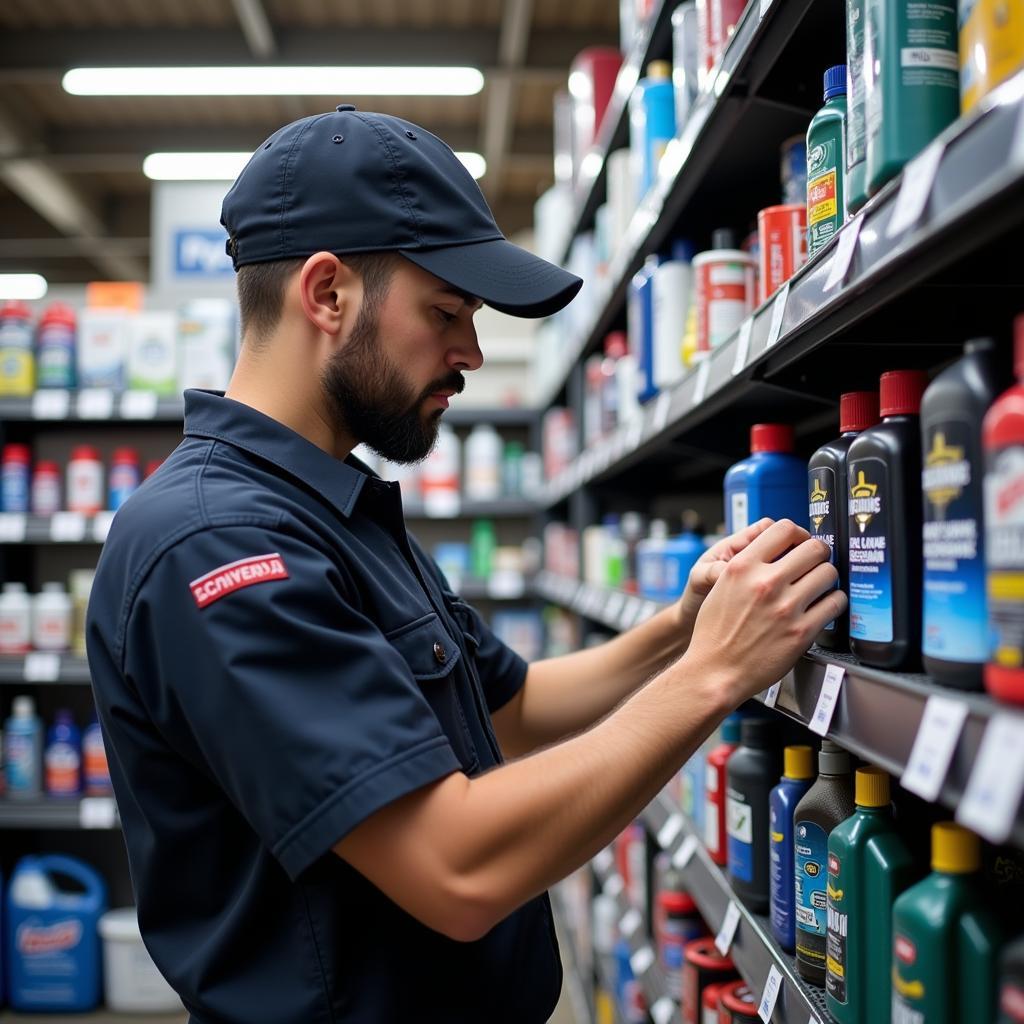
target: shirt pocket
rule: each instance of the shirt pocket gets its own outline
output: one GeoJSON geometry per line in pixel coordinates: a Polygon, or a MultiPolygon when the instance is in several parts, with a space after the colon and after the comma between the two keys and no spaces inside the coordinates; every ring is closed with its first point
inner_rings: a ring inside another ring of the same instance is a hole
{"type": "Polygon", "coordinates": [[[404,659],[466,772],[474,772],[479,766],[479,759],[467,723],[456,685],[456,669],[463,655],[460,647],[449,635],[436,613],[432,612],[386,634],[386,638],[404,659]]]}

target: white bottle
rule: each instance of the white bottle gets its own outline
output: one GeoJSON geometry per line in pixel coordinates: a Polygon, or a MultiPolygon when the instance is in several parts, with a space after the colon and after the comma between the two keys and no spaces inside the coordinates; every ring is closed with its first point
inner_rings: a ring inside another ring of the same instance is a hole
{"type": "Polygon", "coordinates": [[[439,430],[437,443],[423,464],[421,484],[425,513],[429,516],[445,518],[457,515],[460,507],[460,441],[451,427],[442,424],[439,430]]]}
{"type": "Polygon", "coordinates": [[[682,343],[693,292],[693,272],[685,247],[680,244],[671,259],[659,265],[653,273],[652,288],[653,322],[653,369],[654,383],[659,391],[669,387],[683,377],[682,343]]]}
{"type": "Polygon", "coordinates": [[[25,653],[30,649],[31,639],[31,612],[32,604],[25,585],[19,582],[6,582],[0,594],[0,654],[25,653]]]}
{"type": "Polygon", "coordinates": [[[465,443],[465,494],[467,499],[477,501],[493,501],[501,498],[501,473],[502,441],[497,431],[490,424],[477,424],[471,431],[465,443]]]}
{"type": "Polygon", "coordinates": [[[62,652],[70,649],[72,626],[72,600],[59,582],[43,583],[42,591],[36,595],[33,604],[32,629],[32,643],[37,650],[62,652]]]}

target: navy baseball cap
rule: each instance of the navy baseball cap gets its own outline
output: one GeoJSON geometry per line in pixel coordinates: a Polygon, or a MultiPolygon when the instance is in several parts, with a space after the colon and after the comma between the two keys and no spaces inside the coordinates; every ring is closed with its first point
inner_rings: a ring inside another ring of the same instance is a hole
{"type": "Polygon", "coordinates": [[[445,142],[418,126],[394,116],[359,111],[345,103],[334,111],[301,119],[279,129],[257,149],[223,200],[221,220],[229,235],[227,249],[236,270],[243,265],[305,257],[321,251],[343,254],[393,250],[449,284],[480,299],[497,310],[520,317],[544,317],[559,311],[575,296],[583,283],[579,278],[509,242],[498,228],[477,183],[445,142]]]}

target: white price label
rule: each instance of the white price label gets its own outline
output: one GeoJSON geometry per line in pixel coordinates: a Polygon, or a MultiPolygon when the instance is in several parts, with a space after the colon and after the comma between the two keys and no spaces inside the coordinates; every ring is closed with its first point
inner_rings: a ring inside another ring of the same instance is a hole
{"type": "Polygon", "coordinates": [[[21,543],[25,540],[27,520],[25,515],[18,513],[1,513],[0,518],[0,543],[21,543]]]}
{"type": "Polygon", "coordinates": [[[102,388],[90,388],[79,391],[77,398],[77,414],[80,419],[89,420],[99,420],[108,419],[112,416],[114,403],[114,393],[110,389],[102,388]]]}
{"type": "Polygon", "coordinates": [[[672,401],[671,393],[667,391],[662,391],[658,396],[653,410],[651,432],[653,434],[657,434],[664,430],[668,422],[672,401]]]}
{"type": "Polygon", "coordinates": [[[681,815],[677,813],[671,814],[657,834],[657,841],[662,850],[668,850],[683,829],[683,819],[681,815]]]}
{"type": "Polygon", "coordinates": [[[765,15],[770,8],[773,0],[760,0],[759,15],[759,20],[764,18],[765,15]]]}
{"type": "Polygon", "coordinates": [[[639,445],[641,441],[643,432],[643,420],[638,414],[630,423],[626,433],[627,443],[627,451],[630,452],[636,449],[639,445]]]}
{"type": "Polygon", "coordinates": [[[603,893],[608,896],[614,899],[618,897],[622,892],[624,888],[624,882],[619,874],[613,874],[608,877],[603,886],[603,893]]]}
{"type": "Polygon", "coordinates": [[[611,849],[605,848],[600,851],[594,856],[593,861],[594,867],[598,874],[603,877],[614,867],[614,857],[611,849]]]}
{"type": "Polygon", "coordinates": [[[770,326],[765,348],[772,348],[778,341],[782,333],[782,329],[790,287],[790,282],[786,281],[776,294],[772,307],[770,326]]]}
{"type": "Polygon", "coordinates": [[[673,857],[672,862],[673,867],[679,870],[685,869],[695,854],[698,844],[697,837],[691,834],[686,837],[673,857]]]}
{"type": "Polygon", "coordinates": [[[963,797],[956,814],[956,820],[996,844],[1004,843],[1011,833],[1024,789],[1024,718],[1007,714],[997,714],[990,721],[984,735],[963,797]]]}
{"type": "Polygon", "coordinates": [[[639,911],[634,908],[630,908],[622,917],[619,924],[619,928],[621,935],[628,939],[632,937],[638,930],[642,924],[642,917],[639,911]]]}
{"type": "Polygon", "coordinates": [[[59,677],[60,659],[58,653],[48,652],[32,652],[25,656],[23,674],[26,682],[56,682],[59,677]]]}
{"type": "Polygon", "coordinates": [[[87,797],[80,800],[79,815],[80,826],[84,829],[108,829],[114,827],[116,820],[116,806],[113,798],[103,797],[87,797]]]}
{"type": "Polygon", "coordinates": [[[606,620],[613,624],[618,624],[621,620],[621,616],[627,602],[626,595],[621,592],[617,591],[611,594],[606,604],[604,614],[606,620]]]}
{"type": "Polygon", "coordinates": [[[703,360],[698,366],[691,406],[695,407],[701,404],[705,399],[707,392],[710,374],[710,355],[706,355],[703,360]]]}
{"type": "Polygon", "coordinates": [[[642,608],[637,617],[637,622],[645,622],[659,612],[659,607],[657,603],[652,601],[648,601],[643,604],[642,608]]]}
{"type": "Polygon", "coordinates": [[[122,418],[141,420],[156,418],[158,399],[156,392],[143,390],[127,390],[122,396],[120,410],[122,418]]]}
{"type": "Polygon", "coordinates": [[[83,514],[76,512],[58,512],[51,517],[50,526],[50,537],[53,542],[76,543],[84,539],[86,532],[86,519],[83,514]]]}
{"type": "Polygon", "coordinates": [[[823,287],[823,291],[829,291],[843,283],[847,277],[855,252],[864,218],[862,215],[858,215],[842,228],[831,262],[828,276],[823,287]]]}
{"type": "Polygon", "coordinates": [[[821,1024],[818,1018],[812,1013],[808,1019],[807,1024],[821,1024]]]}
{"type": "Polygon", "coordinates": [[[652,1005],[650,1012],[652,1018],[656,1024],[671,1024],[676,1014],[676,1004],[669,996],[664,996],[652,1005]]]}
{"type": "Polygon", "coordinates": [[[624,631],[635,625],[642,609],[642,603],[636,597],[629,597],[620,617],[620,629],[624,631]]]}
{"type": "Polygon", "coordinates": [[[728,956],[740,919],[740,909],[735,901],[730,900],[722,925],[715,939],[715,946],[723,957],[728,956]]]}
{"type": "Polygon", "coordinates": [[[454,518],[459,515],[461,507],[461,501],[458,494],[445,491],[429,492],[424,498],[423,513],[426,517],[442,519],[454,518]]]}
{"type": "Polygon", "coordinates": [[[653,965],[655,959],[653,951],[650,946],[644,946],[633,953],[630,959],[630,963],[633,973],[636,978],[642,978],[653,965]]]}
{"type": "Polygon", "coordinates": [[[92,532],[93,540],[99,543],[105,543],[114,517],[115,513],[110,511],[103,511],[94,516],[92,526],[92,532]]]}
{"type": "Polygon", "coordinates": [[[765,691],[764,700],[764,705],[769,708],[775,708],[783,681],[781,680],[771,686],[765,691]]]}
{"type": "Polygon", "coordinates": [[[771,964],[758,1008],[758,1015],[765,1024],[769,1024],[777,1002],[782,983],[782,976],[777,967],[771,964]]]}
{"type": "Polygon", "coordinates": [[[904,788],[933,803],[937,799],[951,762],[968,713],[967,704],[953,698],[933,694],[928,698],[907,764],[900,781],[904,788]]]}
{"type": "Polygon", "coordinates": [[[40,389],[33,394],[31,410],[33,418],[43,420],[66,419],[70,406],[70,392],[60,389],[40,389]]]}
{"type": "Polygon", "coordinates": [[[821,689],[814,712],[808,726],[811,731],[821,736],[827,736],[837,703],[841,685],[845,672],[844,668],[835,664],[829,664],[826,669],[821,689]]]}
{"type": "Polygon", "coordinates": [[[740,326],[737,341],[736,350],[731,372],[733,376],[738,374],[746,367],[749,356],[753,325],[753,317],[747,317],[740,326]]]}
{"type": "Polygon", "coordinates": [[[915,225],[924,213],[944,151],[944,143],[936,140],[904,166],[900,188],[886,232],[887,238],[894,238],[915,225]]]}

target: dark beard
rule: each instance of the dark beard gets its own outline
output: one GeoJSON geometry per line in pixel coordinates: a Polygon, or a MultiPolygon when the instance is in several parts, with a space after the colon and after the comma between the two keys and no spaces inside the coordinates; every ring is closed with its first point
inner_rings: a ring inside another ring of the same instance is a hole
{"type": "Polygon", "coordinates": [[[321,374],[321,382],[331,410],[340,428],[390,462],[412,465],[425,459],[435,446],[443,409],[438,409],[425,416],[422,408],[430,394],[443,390],[463,391],[465,382],[461,374],[454,371],[446,377],[433,382],[417,396],[398,366],[389,361],[379,343],[377,311],[364,301],[347,344],[331,358],[321,374]]]}

